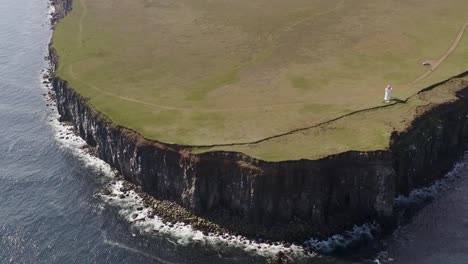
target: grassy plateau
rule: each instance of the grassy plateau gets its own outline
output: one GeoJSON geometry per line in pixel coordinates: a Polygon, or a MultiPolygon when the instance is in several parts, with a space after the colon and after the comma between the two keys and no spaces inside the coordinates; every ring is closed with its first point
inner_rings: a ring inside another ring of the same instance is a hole
{"type": "Polygon", "coordinates": [[[388,148],[390,132],[408,125],[425,105],[453,100],[455,91],[467,80],[455,79],[424,94],[410,97],[424,88],[468,70],[468,5],[467,0],[360,0],[356,1],[336,0],[236,0],[179,0],[73,0],[73,9],[56,27],[52,43],[61,58],[56,74],[66,81],[98,110],[117,124],[137,131],[147,138],[167,143],[194,146],[193,151],[197,153],[216,150],[238,151],[260,159],[275,161],[299,159],[313,159],[349,150],[375,150],[388,148]],[[394,85],[393,97],[406,102],[389,105],[382,101],[386,84],[394,85]],[[326,124],[320,124],[357,111],[379,106],[387,107],[354,114],[326,124]],[[432,66],[422,66],[426,60],[432,66]],[[287,132],[308,128],[292,133],[287,132]]]}

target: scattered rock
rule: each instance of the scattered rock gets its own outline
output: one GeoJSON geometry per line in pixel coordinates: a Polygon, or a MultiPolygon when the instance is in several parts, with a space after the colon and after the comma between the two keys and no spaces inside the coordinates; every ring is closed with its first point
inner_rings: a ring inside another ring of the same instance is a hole
{"type": "Polygon", "coordinates": [[[280,251],[272,257],[271,262],[273,264],[285,264],[289,263],[289,259],[285,253],[281,251],[280,251]]]}

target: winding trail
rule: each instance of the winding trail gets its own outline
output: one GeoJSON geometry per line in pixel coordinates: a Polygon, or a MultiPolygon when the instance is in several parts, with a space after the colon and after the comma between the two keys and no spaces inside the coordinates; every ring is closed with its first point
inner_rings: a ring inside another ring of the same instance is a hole
{"type": "MultiPolygon", "coordinates": [[[[200,148],[207,147],[215,147],[238,146],[249,145],[261,143],[269,140],[285,136],[315,128],[326,125],[349,116],[360,113],[375,110],[392,106],[402,102],[395,102],[395,103],[368,108],[355,111],[349,113],[326,121],[324,122],[305,127],[292,130],[279,134],[260,139],[255,141],[223,144],[217,144],[202,146],[195,146],[200,148]]],[[[434,65],[431,65],[431,69],[430,69],[413,81],[409,83],[401,86],[404,86],[414,84],[426,78],[446,60],[450,55],[458,46],[468,26],[468,21],[466,21],[459,31],[457,36],[449,49],[438,59],[434,65]]],[[[408,97],[408,99],[414,96],[415,95],[408,97]]]]}
{"type": "MultiPolygon", "coordinates": [[[[290,102],[271,105],[260,105],[240,107],[221,108],[201,109],[190,107],[178,107],[152,103],[125,96],[118,95],[100,88],[94,85],[88,83],[80,79],[73,70],[73,65],[70,65],[68,70],[71,77],[76,80],[96,91],[111,97],[130,102],[166,110],[173,110],[189,112],[195,111],[206,112],[228,112],[267,108],[269,107],[295,105],[299,104],[303,104],[306,102],[290,102]]],[[[388,105],[372,107],[355,111],[318,124],[296,129],[283,133],[271,136],[258,140],[250,142],[231,143],[225,144],[218,144],[202,146],[193,146],[196,147],[207,147],[230,146],[256,144],[272,139],[292,134],[298,132],[318,127],[338,120],[348,116],[363,112],[394,105],[396,103],[388,105]]],[[[402,87],[407,87],[417,83],[431,75],[452,53],[458,46],[463,37],[467,27],[468,27],[468,21],[466,21],[460,29],[454,41],[447,51],[433,64],[431,64],[431,68],[411,82],[404,84],[398,86],[402,87]]],[[[83,43],[83,23],[88,13],[88,10],[83,0],[79,0],[83,10],[79,20],[78,47],[82,49],[83,43]]],[[[295,26],[304,22],[309,19],[305,19],[287,27],[282,30],[287,30],[295,26]]],[[[342,0],[334,9],[323,12],[325,14],[337,9],[343,2],[342,0]]]]}
{"type": "MultiPolygon", "coordinates": [[[[229,107],[204,109],[191,107],[178,107],[152,103],[130,97],[119,95],[105,90],[84,81],[77,76],[73,69],[73,65],[69,65],[69,70],[70,76],[74,79],[94,90],[115,98],[130,102],[136,103],[161,109],[168,110],[175,110],[189,112],[197,111],[204,112],[222,112],[245,111],[281,106],[301,105],[307,103],[302,101],[280,103],[265,105],[259,105],[236,107],[229,107]]],[[[279,30],[280,33],[288,31],[297,26],[318,16],[321,16],[329,14],[337,10],[342,7],[345,0],[341,0],[336,6],[331,9],[316,14],[312,17],[308,17],[300,20],[279,30]]],[[[77,39],[78,43],[78,48],[83,48],[83,24],[84,20],[88,14],[88,8],[83,0],[79,0],[82,10],[78,25],[78,35],[77,39]]]]}
{"type": "MultiPolygon", "coordinates": [[[[79,78],[76,74],[73,69],[73,65],[70,65],[68,68],[69,75],[75,80],[96,91],[103,94],[126,101],[140,104],[157,108],[167,110],[174,110],[190,112],[196,111],[211,112],[226,112],[248,110],[257,109],[261,107],[270,107],[270,105],[260,106],[254,106],[237,108],[235,107],[229,108],[225,108],[215,109],[217,108],[209,109],[201,109],[186,107],[180,107],[170,106],[152,103],[137,99],[120,95],[101,89],[94,85],[86,82],[79,78]]],[[[303,104],[303,102],[290,102],[286,103],[275,104],[274,106],[285,106],[299,104],[303,104]]]]}
{"type": "MultiPolygon", "coordinates": [[[[109,96],[130,102],[137,103],[157,108],[168,110],[189,111],[212,112],[226,112],[241,111],[259,109],[280,106],[287,106],[304,104],[307,103],[302,101],[281,103],[269,105],[260,105],[237,107],[230,107],[203,109],[191,107],[178,107],[152,103],[130,97],[118,95],[95,86],[85,82],[78,78],[74,72],[71,65],[69,71],[70,71],[72,78],[79,81],[93,89],[109,96]]],[[[431,68],[411,82],[404,84],[398,86],[402,87],[407,87],[415,84],[431,75],[450,55],[457,47],[463,37],[467,27],[468,27],[468,21],[463,25],[460,29],[456,38],[450,47],[431,67],[431,68]]],[[[79,0],[82,7],[83,11],[80,17],[79,24],[78,40],[79,48],[83,47],[83,22],[89,12],[83,0],[79,0]]],[[[331,13],[341,7],[344,1],[340,1],[333,9],[317,14],[319,15],[323,15],[331,13]]],[[[301,24],[310,19],[311,18],[307,18],[288,26],[280,31],[287,31],[299,24],[301,24]]]]}
{"type": "Polygon", "coordinates": [[[83,9],[83,11],[80,17],[79,23],[78,25],[79,29],[78,36],[78,43],[80,49],[83,45],[83,22],[88,13],[88,11],[87,7],[83,1],[84,0],[79,0],[80,4],[83,9]]]}
{"type": "Polygon", "coordinates": [[[459,32],[456,38],[449,49],[432,65],[431,63],[431,68],[423,74],[409,84],[414,84],[424,79],[430,75],[449,57],[452,52],[456,49],[465,33],[466,29],[468,26],[468,21],[466,21],[464,25],[460,28],[459,32]]]}
{"type": "Polygon", "coordinates": [[[71,77],[79,82],[80,82],[92,89],[106,95],[123,100],[131,102],[145,105],[159,108],[167,110],[181,110],[180,108],[161,105],[159,105],[128,97],[117,95],[115,93],[109,92],[105,90],[100,89],[94,85],[88,83],[78,78],[75,73],[73,69],[73,65],[69,65],[69,73],[71,77]]]}

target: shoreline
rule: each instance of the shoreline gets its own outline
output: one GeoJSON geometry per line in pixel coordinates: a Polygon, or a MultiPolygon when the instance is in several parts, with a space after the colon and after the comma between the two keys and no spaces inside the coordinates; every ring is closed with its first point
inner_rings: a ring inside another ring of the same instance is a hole
{"type": "MultiPolygon", "coordinates": [[[[254,240],[250,240],[244,237],[230,234],[216,234],[194,229],[191,225],[177,221],[170,221],[156,214],[152,210],[154,204],[147,199],[155,200],[146,195],[137,187],[127,182],[108,164],[93,155],[85,141],[74,133],[73,127],[69,124],[58,121],[59,115],[54,108],[54,95],[49,83],[44,83],[45,92],[44,96],[48,106],[51,106],[48,120],[53,130],[60,147],[68,150],[88,168],[97,174],[96,180],[103,186],[95,195],[106,204],[116,208],[118,215],[128,222],[131,226],[135,226],[142,235],[164,234],[177,239],[175,243],[182,245],[189,243],[197,243],[215,248],[223,245],[241,249],[249,253],[254,253],[269,259],[280,252],[286,252],[289,258],[294,258],[314,257],[316,254],[299,245],[274,243],[269,244],[254,240]]],[[[162,206],[175,206],[172,204],[166,203],[162,206]]]]}
{"type": "MultiPolygon", "coordinates": [[[[196,155],[188,152],[190,147],[176,146],[145,139],[135,131],[113,125],[103,114],[99,113],[65,81],[53,75],[52,84],[57,96],[57,106],[62,120],[72,123],[77,133],[93,148],[96,155],[116,169],[129,181],[146,193],[148,200],[155,199],[156,214],[176,221],[182,219],[198,228],[221,233],[228,231],[251,237],[260,237],[277,241],[301,241],[312,236],[323,238],[349,229],[356,224],[362,224],[374,220],[385,223],[391,220],[394,209],[394,197],[430,183],[444,175],[449,168],[465,148],[468,132],[466,118],[468,111],[465,101],[468,85],[461,89],[459,98],[455,101],[434,107],[415,120],[409,130],[392,136],[392,145],[389,150],[365,152],[351,151],[316,160],[307,160],[276,162],[266,162],[252,158],[240,153],[218,151],[196,155]],[[435,159],[447,154],[440,163],[434,164],[435,159]],[[432,140],[433,144],[427,149],[427,142],[432,140]],[[440,133],[439,126],[446,130],[440,133]]],[[[56,12],[53,16],[52,24],[64,17],[71,7],[71,0],[52,0],[56,12]]],[[[50,55],[53,72],[57,68],[59,60],[51,45],[50,55]]]]}

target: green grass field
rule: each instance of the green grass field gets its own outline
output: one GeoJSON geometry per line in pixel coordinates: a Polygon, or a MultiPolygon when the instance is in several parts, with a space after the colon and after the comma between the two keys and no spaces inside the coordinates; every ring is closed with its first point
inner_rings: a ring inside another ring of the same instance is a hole
{"type": "MultiPolygon", "coordinates": [[[[117,124],[136,130],[147,138],[163,142],[197,146],[252,142],[300,128],[310,127],[358,110],[383,105],[384,88],[388,83],[394,86],[393,97],[404,100],[425,87],[468,70],[468,36],[461,30],[468,18],[468,3],[464,0],[363,0],[355,1],[333,0],[282,0],[232,1],[181,0],[176,2],[163,0],[74,0],[72,12],[56,26],[52,44],[61,58],[57,75],[66,80],[96,108],[117,124]],[[436,67],[433,71],[425,75],[429,68],[420,64],[428,60],[436,67]]],[[[194,148],[198,152],[217,150],[234,150],[266,160],[316,158],[348,150],[373,150],[388,147],[389,135],[397,126],[407,124],[417,106],[430,99],[412,99],[405,103],[342,119],[332,124],[253,144],[228,147],[194,148]]]]}

